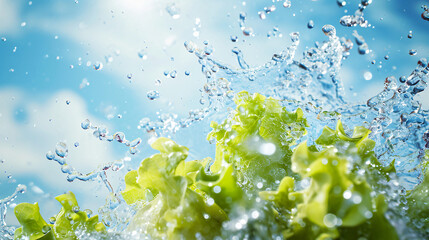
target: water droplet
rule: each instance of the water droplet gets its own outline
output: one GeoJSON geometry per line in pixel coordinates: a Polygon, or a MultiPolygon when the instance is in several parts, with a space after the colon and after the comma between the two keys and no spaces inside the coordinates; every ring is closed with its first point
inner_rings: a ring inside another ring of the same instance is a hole
{"type": "Polygon", "coordinates": [[[94,69],[97,70],[101,70],[103,68],[103,64],[100,62],[96,62],[93,66],[94,69]]]}
{"type": "Polygon", "coordinates": [[[68,153],[68,149],[66,143],[64,142],[58,142],[55,149],[55,152],[59,157],[64,158],[66,157],[68,153]]]}
{"type": "Polygon", "coordinates": [[[421,15],[422,19],[428,21],[429,21],[429,11],[428,10],[424,11],[421,15]]]}
{"type": "Polygon", "coordinates": [[[81,125],[82,129],[86,130],[90,128],[91,126],[90,120],[89,119],[85,119],[85,120],[81,122],[81,125]]]}
{"type": "Polygon", "coordinates": [[[221,187],[220,186],[216,186],[214,187],[213,188],[213,192],[217,194],[221,192],[221,187]]]}
{"type": "Polygon", "coordinates": [[[74,213],[78,213],[80,210],[79,206],[74,206],[72,209],[72,210],[74,213]]]}
{"type": "Polygon", "coordinates": [[[185,74],[187,76],[191,75],[190,74],[190,71],[187,71],[186,69],[185,74]]]}
{"type": "Polygon", "coordinates": [[[351,198],[352,194],[353,193],[349,190],[347,190],[343,192],[343,198],[347,200],[351,198]]]}
{"type": "Polygon", "coordinates": [[[384,58],[385,60],[389,60],[389,55],[385,55],[384,58]]]}
{"type": "Polygon", "coordinates": [[[256,186],[257,186],[258,189],[261,189],[263,187],[263,183],[262,182],[258,182],[256,186]]]}
{"type": "Polygon", "coordinates": [[[371,4],[372,2],[372,0],[361,0],[361,3],[363,6],[367,6],[371,4]]]}
{"type": "Polygon", "coordinates": [[[177,72],[178,71],[174,70],[170,72],[170,77],[172,78],[176,78],[177,74],[177,72]]]}
{"type": "Polygon", "coordinates": [[[290,32],[291,41],[295,43],[295,42],[299,42],[299,36],[300,36],[298,32],[292,32],[291,34],[290,32]]]}
{"type": "Polygon", "coordinates": [[[407,79],[405,76],[401,76],[399,79],[399,80],[401,83],[405,83],[407,79]]]}
{"type": "Polygon", "coordinates": [[[240,11],[239,18],[241,21],[245,21],[246,19],[246,13],[242,12],[241,13],[240,11]]]}
{"type": "Polygon", "coordinates": [[[27,23],[26,22],[22,22],[21,25],[21,27],[25,27],[27,23]]]}
{"type": "Polygon", "coordinates": [[[79,145],[79,142],[75,142],[74,145],[76,147],[80,146],[79,145]]]}
{"type": "Polygon", "coordinates": [[[413,56],[417,54],[417,50],[413,49],[412,49],[410,50],[409,51],[409,55],[413,56]]]}
{"type": "Polygon", "coordinates": [[[267,18],[266,17],[265,12],[261,11],[259,13],[258,11],[259,18],[263,20],[267,18]]]}
{"type": "Polygon", "coordinates": [[[185,41],[184,44],[185,48],[189,53],[193,53],[194,52],[196,47],[195,48],[195,43],[194,43],[191,41],[185,41]]]}
{"type": "Polygon", "coordinates": [[[132,73],[128,73],[130,74],[127,74],[127,78],[130,79],[132,79],[132,73]]]}
{"type": "Polygon", "coordinates": [[[51,227],[48,225],[46,225],[42,227],[42,232],[45,234],[49,233],[51,231],[51,227]]]}
{"type": "Polygon", "coordinates": [[[323,219],[323,223],[327,226],[325,227],[331,228],[335,227],[337,225],[338,221],[337,217],[333,214],[329,213],[325,215],[323,219]]]}
{"type": "Polygon", "coordinates": [[[4,42],[8,41],[7,40],[5,37],[1,37],[1,41],[4,42]]]}
{"type": "Polygon", "coordinates": [[[238,39],[238,37],[234,35],[232,35],[231,34],[230,39],[232,42],[236,42],[238,39]]]}
{"type": "Polygon", "coordinates": [[[159,98],[159,92],[155,90],[152,90],[148,92],[147,95],[148,99],[150,100],[154,100],[158,98],[159,98]]]}
{"type": "Polygon", "coordinates": [[[66,104],[69,105],[70,103],[70,101],[68,100],[66,100],[66,104]]]}
{"type": "Polygon", "coordinates": [[[251,36],[253,33],[253,29],[249,27],[245,27],[243,30],[243,34],[246,36],[251,36]]]}
{"type": "Polygon", "coordinates": [[[362,45],[358,46],[358,53],[362,55],[368,54],[369,53],[369,49],[367,43],[363,43],[362,45]]]}
{"type": "Polygon", "coordinates": [[[89,219],[93,213],[92,210],[88,209],[86,209],[84,211],[87,215],[89,219]]]}
{"type": "Polygon", "coordinates": [[[283,3],[283,7],[286,8],[290,8],[291,6],[291,1],[289,0],[285,0],[283,3]]]}
{"type": "Polygon", "coordinates": [[[204,52],[206,55],[211,55],[213,53],[214,49],[211,45],[207,45],[206,47],[205,45],[204,52]]]}
{"type": "Polygon", "coordinates": [[[344,0],[337,0],[337,5],[340,7],[344,7],[346,5],[346,1],[344,0]]]}
{"type": "Polygon", "coordinates": [[[414,36],[413,35],[412,31],[410,31],[407,37],[410,39],[414,36]]]}
{"type": "Polygon", "coordinates": [[[56,222],[56,218],[54,217],[50,217],[49,220],[50,224],[54,224],[56,222]]]}
{"type": "Polygon", "coordinates": [[[176,7],[175,3],[173,3],[169,4],[166,8],[166,10],[173,19],[177,19],[180,18],[180,9],[176,7]]]}
{"type": "Polygon", "coordinates": [[[327,36],[329,37],[333,37],[336,36],[336,30],[334,26],[330,25],[324,25],[322,28],[323,33],[327,36]]]}
{"type": "Polygon", "coordinates": [[[313,20],[309,20],[309,22],[307,24],[308,29],[310,29],[314,28],[314,21],[313,20]]]}
{"type": "Polygon", "coordinates": [[[364,76],[363,74],[365,80],[366,80],[368,81],[372,79],[372,73],[368,71],[364,72],[364,76]]]}
{"type": "Polygon", "coordinates": [[[48,151],[46,154],[46,158],[49,160],[53,160],[55,157],[54,153],[52,151],[48,151]]]}

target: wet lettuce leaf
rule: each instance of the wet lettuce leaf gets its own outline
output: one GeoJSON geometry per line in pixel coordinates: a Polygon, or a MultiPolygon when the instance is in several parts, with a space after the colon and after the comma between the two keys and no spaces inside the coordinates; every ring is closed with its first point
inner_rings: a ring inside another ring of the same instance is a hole
{"type": "Polygon", "coordinates": [[[105,226],[100,222],[98,222],[98,215],[89,218],[86,212],[80,210],[74,194],[70,192],[67,193],[56,197],[56,200],[59,201],[62,206],[60,212],[56,215],[54,224],[47,224],[40,214],[38,204],[22,203],[17,205],[14,210],[16,217],[21,225],[21,227],[16,229],[14,236],[14,239],[45,240],[68,240],[79,239],[76,235],[77,230],[87,233],[96,232],[105,232],[105,226]]]}
{"type": "Polygon", "coordinates": [[[232,116],[220,124],[213,122],[211,123],[212,131],[208,136],[208,140],[216,139],[216,158],[213,168],[217,169],[224,163],[232,164],[237,173],[238,181],[244,186],[249,189],[256,189],[256,184],[261,183],[266,187],[274,187],[276,181],[280,181],[285,175],[292,175],[290,159],[292,155],[291,147],[306,133],[307,122],[303,115],[303,111],[299,108],[294,112],[287,111],[286,108],[281,106],[278,100],[266,97],[257,93],[252,95],[246,91],[242,91],[235,96],[234,100],[237,106],[232,116]]]}
{"type": "Polygon", "coordinates": [[[221,167],[218,172],[205,171],[211,159],[185,161],[188,155],[188,148],[182,146],[167,138],[158,138],[151,146],[160,152],[142,161],[138,170],[129,172],[126,177],[126,188],[122,193],[124,200],[130,204],[135,204],[137,212],[128,226],[128,231],[135,231],[149,234],[152,238],[182,239],[196,239],[198,235],[211,239],[220,234],[222,222],[228,219],[227,214],[233,203],[241,198],[241,190],[238,186],[232,167],[228,166],[221,167]]]}
{"type": "Polygon", "coordinates": [[[367,138],[370,131],[362,127],[356,127],[351,138],[344,133],[340,120],[335,131],[325,126],[321,136],[315,142],[324,146],[319,152],[313,147],[308,147],[306,142],[299,144],[294,150],[292,157],[292,170],[300,175],[300,184],[309,185],[298,191],[294,190],[294,179],[287,176],[283,179],[277,191],[270,191],[260,192],[260,196],[265,200],[273,202],[276,211],[283,216],[285,229],[282,235],[288,239],[353,239],[359,236],[369,239],[399,239],[395,230],[384,216],[387,206],[382,195],[377,195],[368,181],[368,173],[364,171],[354,172],[354,165],[365,163],[373,168],[386,173],[394,171],[394,169],[386,169],[381,166],[373,155],[374,142],[367,138]],[[380,229],[388,231],[381,234],[380,229]]]}

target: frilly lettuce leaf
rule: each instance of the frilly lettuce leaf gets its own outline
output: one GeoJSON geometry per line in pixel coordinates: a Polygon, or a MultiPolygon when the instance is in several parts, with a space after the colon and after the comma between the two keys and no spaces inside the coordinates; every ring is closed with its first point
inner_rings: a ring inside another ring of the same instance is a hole
{"type": "Polygon", "coordinates": [[[151,146],[161,152],[143,160],[138,170],[129,172],[125,179],[126,187],[122,194],[125,201],[129,204],[135,204],[137,212],[128,227],[128,231],[137,231],[148,234],[154,238],[160,238],[175,239],[179,238],[194,239],[199,235],[210,239],[219,234],[223,221],[227,220],[227,213],[232,204],[241,198],[241,190],[238,186],[231,166],[221,167],[217,173],[205,172],[211,159],[196,160],[184,162],[188,155],[188,149],[167,138],[159,138],[151,146]]]}
{"type": "Polygon", "coordinates": [[[14,239],[46,240],[61,240],[65,239],[69,240],[78,239],[75,232],[79,230],[87,232],[104,232],[106,227],[100,222],[98,222],[98,215],[89,218],[86,212],[80,210],[74,194],[70,192],[67,193],[56,197],[62,206],[60,211],[55,218],[56,219],[54,224],[47,224],[40,214],[38,204],[22,203],[16,206],[14,210],[16,216],[19,222],[22,226],[15,231],[14,239]]]}
{"type": "Polygon", "coordinates": [[[287,219],[292,219],[292,221],[284,221],[285,229],[283,234],[286,239],[333,239],[338,238],[353,239],[357,236],[364,236],[370,239],[398,239],[397,233],[384,216],[387,206],[382,195],[374,195],[372,186],[367,182],[367,175],[358,174],[352,171],[354,164],[360,164],[363,160],[370,161],[369,165],[384,170],[375,158],[372,151],[374,144],[367,137],[370,131],[362,127],[356,127],[352,137],[347,136],[344,132],[341,122],[338,122],[336,131],[325,127],[320,138],[315,142],[324,146],[321,151],[316,151],[314,147],[308,147],[306,142],[299,144],[294,150],[292,157],[292,170],[297,173],[303,181],[308,181],[308,186],[299,191],[294,191],[294,179],[287,176],[283,179],[277,191],[266,191],[259,194],[262,198],[273,203],[277,212],[287,219]],[[382,235],[379,231],[380,229],[387,230],[382,235]],[[347,142],[346,146],[340,142],[347,142]]]}
{"type": "Polygon", "coordinates": [[[284,175],[292,175],[290,159],[292,153],[291,148],[299,138],[306,134],[307,123],[302,110],[298,108],[295,112],[288,112],[285,107],[282,107],[277,100],[256,93],[252,95],[245,91],[242,91],[235,96],[234,100],[237,105],[236,109],[232,116],[220,124],[213,122],[211,123],[212,131],[208,136],[208,140],[216,139],[216,157],[214,165],[212,167],[216,171],[224,163],[232,164],[234,168],[237,172],[237,176],[240,183],[247,188],[255,188],[256,184],[261,182],[266,187],[273,187],[276,181],[280,181],[284,175]]]}

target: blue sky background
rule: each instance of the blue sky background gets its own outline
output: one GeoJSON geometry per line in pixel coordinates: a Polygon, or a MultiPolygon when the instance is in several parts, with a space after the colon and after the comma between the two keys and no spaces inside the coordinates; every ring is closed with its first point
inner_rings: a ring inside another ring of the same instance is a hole
{"type": "MultiPolygon", "coordinates": [[[[186,51],[182,44],[189,39],[201,47],[206,39],[214,49],[213,58],[238,67],[232,48],[239,46],[250,66],[264,65],[274,53],[279,52],[290,44],[289,33],[299,31],[301,38],[298,53],[326,39],[321,30],[322,25],[329,24],[336,26],[338,36],[353,39],[353,29],[364,37],[371,51],[368,55],[358,55],[356,43],[350,56],[343,64],[340,75],[348,92],[347,97],[352,101],[364,101],[381,90],[386,77],[408,75],[414,69],[419,58],[429,57],[429,22],[421,19],[422,5],[429,5],[428,1],[376,0],[363,12],[371,27],[342,27],[338,20],[346,14],[353,14],[360,1],[350,0],[341,9],[334,0],[294,0],[290,8],[283,8],[283,1],[236,1],[180,0],[174,1],[136,0],[22,1],[0,0],[0,36],[6,40],[0,40],[0,159],[5,160],[0,165],[0,199],[12,193],[18,183],[26,184],[29,190],[15,201],[39,201],[44,216],[52,216],[60,207],[51,198],[68,190],[74,190],[83,208],[99,209],[108,191],[98,183],[67,182],[58,164],[45,159],[47,150],[54,150],[57,141],[66,141],[69,146],[69,163],[85,173],[102,163],[116,160],[129,155],[124,145],[98,141],[88,132],[80,128],[81,121],[87,118],[100,125],[106,125],[111,132],[123,131],[129,140],[138,137],[147,138],[137,127],[141,118],[148,117],[154,119],[157,112],[173,112],[184,118],[190,109],[199,107],[199,90],[205,81],[196,57],[186,51]],[[246,25],[253,28],[254,36],[244,36],[239,26],[239,12],[247,13],[246,25]],[[272,5],[277,9],[261,21],[257,13],[272,5]],[[146,93],[151,90],[160,91],[160,99],[149,101],[146,93]],[[275,27],[284,35],[268,38],[267,33],[275,27]],[[163,72],[174,70],[178,73],[176,79],[165,77],[163,72]],[[176,8],[179,17],[170,15],[166,8],[176,8]],[[362,75],[368,70],[374,76],[368,82],[362,75]],[[100,71],[92,67],[98,61],[104,65],[100,71]],[[314,29],[307,29],[308,20],[314,20],[314,29]],[[409,49],[417,49],[417,55],[409,56],[409,49]],[[81,88],[84,78],[90,85],[81,88]],[[235,43],[230,40],[231,35],[239,38],[235,43]],[[413,39],[407,38],[409,31],[413,31],[413,39]],[[138,57],[143,50],[147,58],[138,57]],[[73,147],[74,142],[79,142],[79,147],[73,147]],[[161,80],[159,87],[155,80],[161,80]]],[[[210,128],[204,121],[181,131],[174,137],[191,148],[192,157],[198,158],[213,155],[213,147],[203,141],[210,128]]],[[[142,144],[139,155],[131,156],[134,165],[150,153],[146,144],[142,144]]],[[[423,93],[421,99],[426,109],[429,105],[429,94],[423,93]]],[[[120,185],[115,174],[109,173],[116,187],[120,185]]],[[[16,223],[9,213],[7,222],[16,223]]]]}

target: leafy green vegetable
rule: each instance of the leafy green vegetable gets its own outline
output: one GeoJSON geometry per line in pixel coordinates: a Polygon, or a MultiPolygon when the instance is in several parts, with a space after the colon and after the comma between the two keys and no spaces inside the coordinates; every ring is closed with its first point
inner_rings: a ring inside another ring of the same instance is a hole
{"type": "Polygon", "coordinates": [[[307,123],[303,115],[303,111],[299,108],[294,112],[288,112],[285,107],[282,107],[277,100],[256,93],[252,96],[248,92],[242,91],[235,96],[234,100],[237,106],[233,116],[227,119],[221,124],[214,122],[210,123],[213,130],[208,136],[208,140],[216,139],[216,157],[215,162],[212,168],[217,169],[225,162],[233,165],[237,172],[237,176],[240,183],[247,188],[254,189],[257,184],[261,183],[266,187],[274,187],[276,181],[280,181],[285,175],[292,175],[290,158],[292,154],[291,148],[299,138],[306,134],[307,123]]]}
{"type": "Polygon", "coordinates": [[[98,216],[96,215],[90,218],[88,217],[86,212],[82,211],[79,211],[79,207],[75,197],[71,191],[67,193],[56,197],[62,206],[60,211],[55,218],[56,220],[54,224],[47,224],[40,214],[38,204],[22,203],[16,206],[14,210],[16,216],[19,222],[22,226],[15,231],[14,239],[46,240],[79,239],[76,235],[76,230],[80,230],[86,232],[104,232],[105,228],[103,224],[98,221],[98,216]]]}
{"type": "Polygon", "coordinates": [[[356,127],[352,137],[348,137],[344,132],[341,122],[338,122],[336,131],[325,126],[321,136],[315,142],[325,146],[321,151],[313,151],[315,147],[309,148],[305,142],[298,145],[294,150],[292,158],[292,170],[300,175],[301,179],[308,182],[309,186],[299,191],[294,191],[294,180],[290,177],[284,177],[277,191],[260,192],[260,196],[264,199],[273,202],[276,210],[286,219],[292,221],[284,221],[285,229],[283,234],[285,238],[296,239],[315,239],[340,238],[352,239],[358,236],[364,236],[370,239],[378,239],[382,237],[386,239],[398,239],[396,232],[384,216],[386,205],[382,195],[374,196],[371,185],[367,181],[367,175],[353,172],[353,165],[372,160],[368,165],[376,167],[381,167],[371,151],[374,145],[372,140],[367,139],[369,131],[361,127],[356,127]],[[379,229],[389,230],[380,236],[379,229]]]}
{"type": "Polygon", "coordinates": [[[199,234],[207,238],[212,238],[220,233],[221,223],[227,219],[227,210],[233,202],[241,197],[241,189],[237,186],[232,167],[228,166],[221,168],[218,173],[204,172],[205,166],[209,163],[209,159],[184,162],[188,155],[188,149],[167,138],[158,138],[151,146],[160,152],[142,161],[138,171],[132,171],[127,174],[126,181],[126,188],[121,194],[127,203],[133,203],[138,206],[138,210],[127,230],[147,233],[152,237],[174,239],[180,238],[193,239],[199,234]]]}

